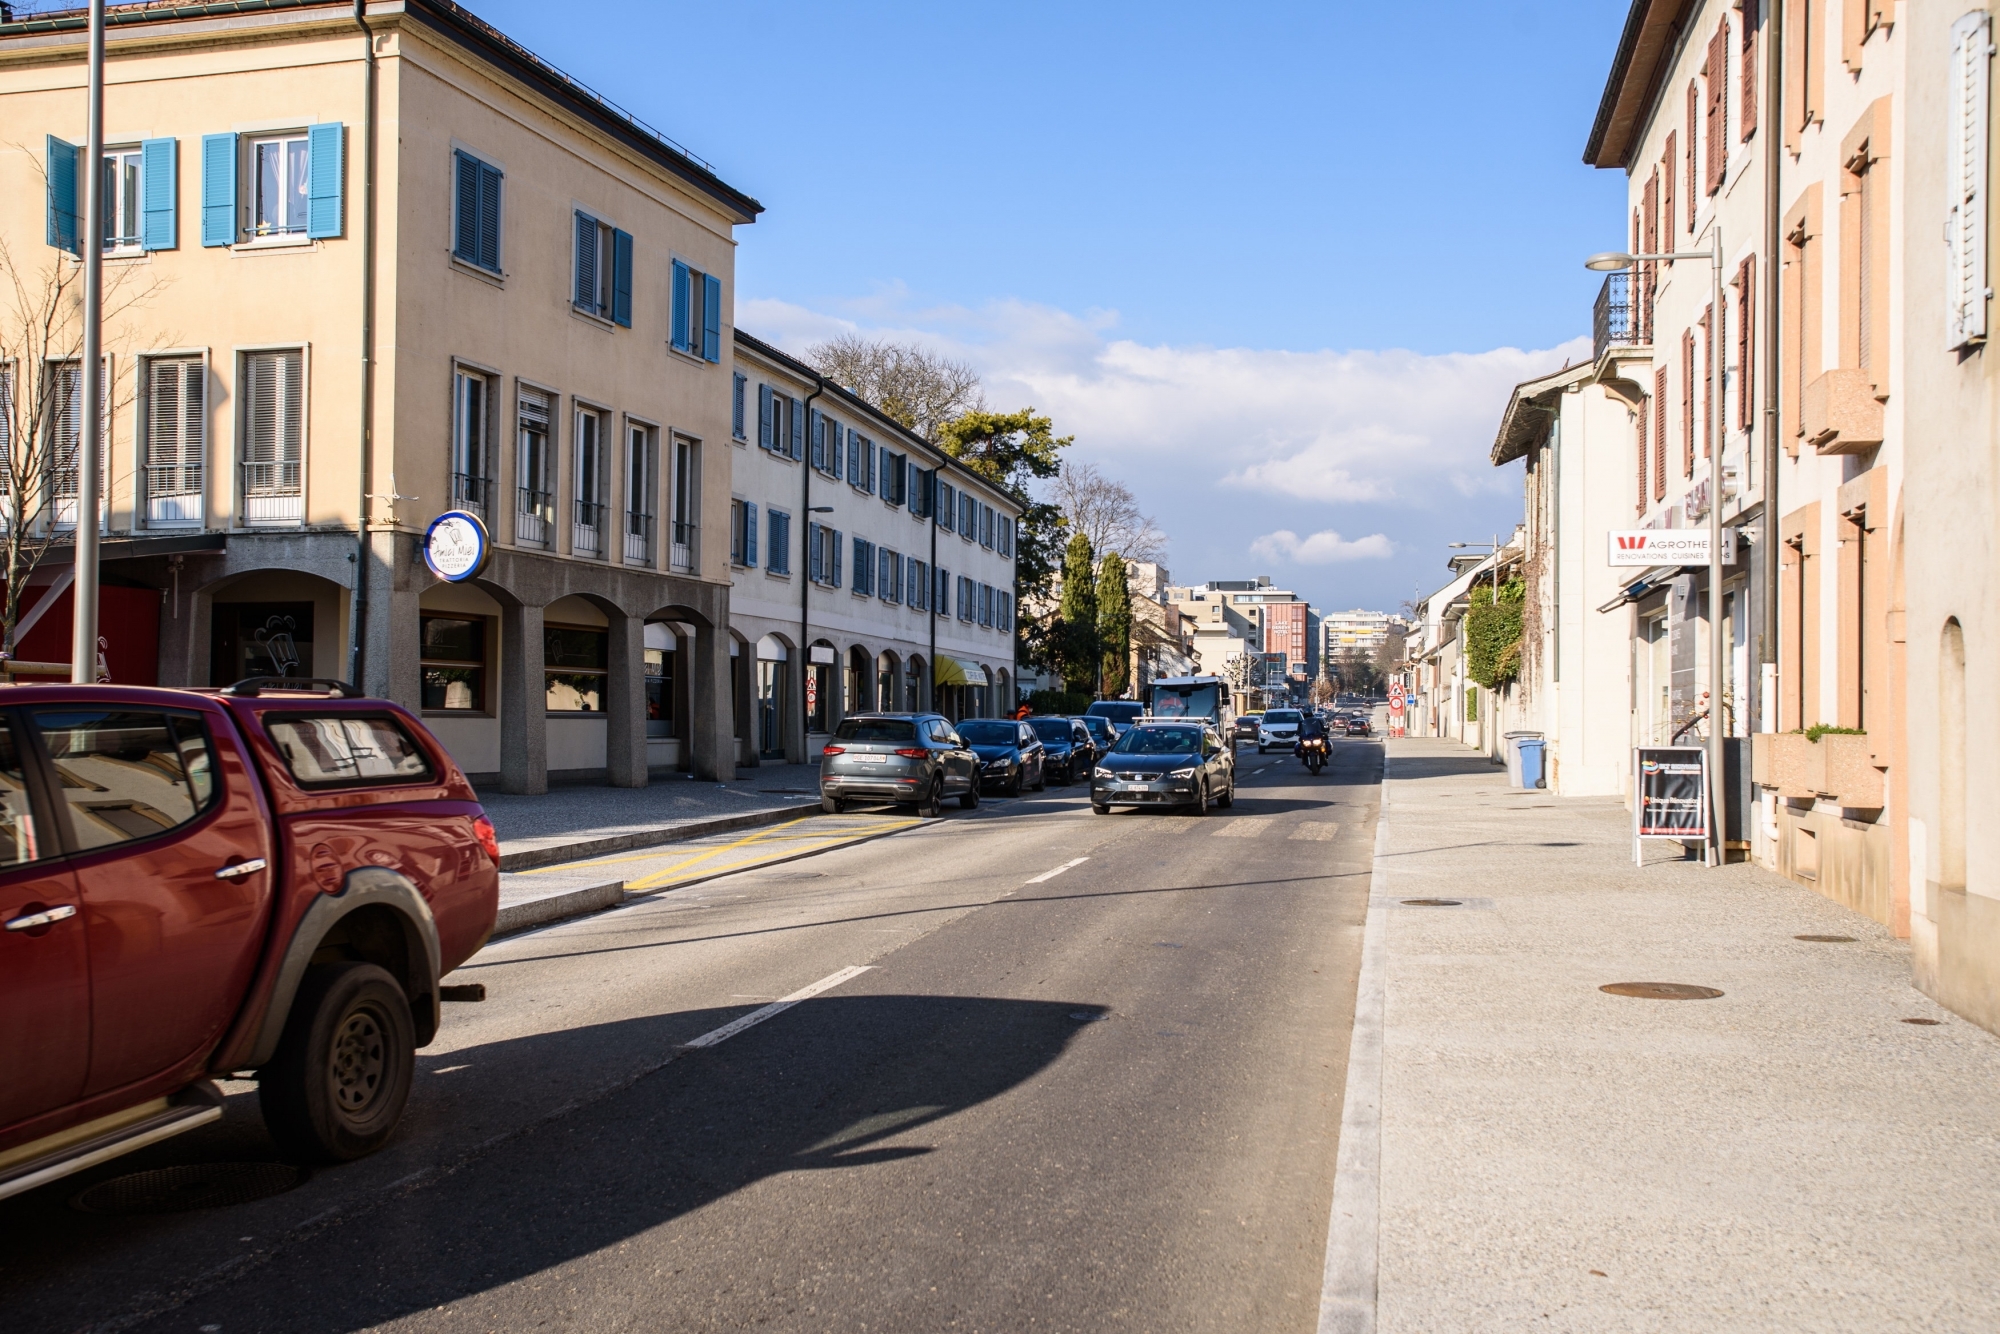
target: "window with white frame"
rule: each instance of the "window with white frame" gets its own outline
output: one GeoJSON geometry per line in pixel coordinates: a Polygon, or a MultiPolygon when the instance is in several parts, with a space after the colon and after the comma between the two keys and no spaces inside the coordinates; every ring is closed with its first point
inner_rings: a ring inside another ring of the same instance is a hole
{"type": "Polygon", "coordinates": [[[200,525],[204,516],[205,448],[205,366],[201,357],[155,357],[143,362],[145,422],[145,485],[149,526],[200,525]]]}
{"type": "Polygon", "coordinates": [[[754,568],[758,562],[758,508],[754,503],[739,499],[731,499],[731,562],[739,567],[754,568]]]}
{"type": "Polygon", "coordinates": [[[493,379],[484,372],[457,366],[454,370],[450,485],[452,505],[486,515],[490,504],[492,483],[489,461],[489,411],[493,379]]]}
{"type": "Polygon", "coordinates": [[[977,614],[977,583],[971,577],[960,575],[957,582],[957,619],[969,623],[975,621],[977,614]]]}
{"type": "Polygon", "coordinates": [[[881,599],[892,604],[901,603],[903,596],[902,558],[900,553],[885,549],[879,551],[877,586],[881,599]]]}
{"type": "Polygon", "coordinates": [[[572,550],[576,555],[601,556],[605,554],[605,494],[607,487],[603,437],[606,414],[597,409],[579,406],[575,414],[573,433],[574,475],[574,507],[572,527],[572,550]]]}
{"type": "Polygon", "coordinates": [[[577,310],[628,328],[632,321],[633,241],[631,235],[582,210],[574,211],[573,264],[573,305],[577,310]]]}
{"type": "Polygon", "coordinates": [[[1013,555],[1014,521],[1011,517],[1001,516],[998,521],[998,550],[1000,555],[1009,557],[1013,555]]]}
{"type": "Polygon", "coordinates": [[[287,134],[246,138],[248,164],[250,171],[250,235],[258,238],[306,234],[310,219],[310,160],[308,133],[300,131],[287,134]]]}
{"type": "Polygon", "coordinates": [[[673,441],[671,489],[671,568],[677,573],[697,573],[699,568],[700,446],[697,441],[677,435],[673,441]]]}
{"type": "Polygon", "coordinates": [[[742,373],[738,372],[733,374],[732,389],[732,439],[739,441],[746,441],[746,393],[747,379],[742,373]]]}
{"type": "Polygon", "coordinates": [[[517,410],[517,472],[516,541],[546,546],[554,524],[553,457],[551,442],[551,423],[554,412],[553,396],[524,386],[519,391],[517,410]]]}
{"type": "Polygon", "coordinates": [[[303,518],[303,462],[305,410],[304,354],[301,348],[247,353],[241,355],[239,391],[243,517],[246,524],[299,523],[303,518]]]}
{"type": "Polygon", "coordinates": [[[927,563],[914,557],[907,559],[905,575],[905,603],[913,610],[922,611],[928,609],[930,598],[930,588],[929,567],[927,563]]]}
{"type": "Polygon", "coordinates": [[[655,496],[658,490],[657,433],[652,426],[628,421],[625,446],[624,553],[626,563],[644,565],[652,564],[655,520],[655,496]]]}
{"type": "Polygon", "coordinates": [[[101,206],[104,225],[103,247],[105,254],[140,250],[143,212],[142,191],[142,154],[139,145],[106,148],[102,159],[101,206]]]}
{"type": "MultiPolygon", "coordinates": [[[[79,362],[70,361],[49,366],[50,439],[48,453],[55,526],[62,529],[74,528],[77,517],[82,421],[84,409],[79,362]]],[[[109,359],[101,363],[100,395],[99,498],[101,518],[107,500],[105,483],[109,440],[109,359]]]]}

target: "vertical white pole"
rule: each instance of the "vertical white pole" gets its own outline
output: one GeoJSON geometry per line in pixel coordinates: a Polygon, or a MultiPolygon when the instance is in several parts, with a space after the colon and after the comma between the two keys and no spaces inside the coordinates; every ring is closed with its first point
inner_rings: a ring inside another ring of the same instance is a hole
{"type": "Polygon", "coordinates": [[[1726,863],[1724,769],[1724,668],[1722,511],[1724,398],[1725,322],[1723,273],[1724,253],[1719,221],[1711,228],[1713,288],[1708,375],[1710,386],[1710,473],[1709,524],[1711,542],[1708,575],[1708,610],[1710,637],[1708,774],[1711,865],[1719,867],[1726,863]]]}
{"type": "Polygon", "coordinates": [[[98,656],[99,483],[106,388],[102,373],[102,251],[105,215],[103,149],[104,0],[91,0],[88,31],[87,134],[84,165],[83,308],[82,355],[78,379],[84,399],[77,465],[77,491],[74,516],[75,566],[72,660],[72,682],[87,683],[96,680],[98,656]]]}

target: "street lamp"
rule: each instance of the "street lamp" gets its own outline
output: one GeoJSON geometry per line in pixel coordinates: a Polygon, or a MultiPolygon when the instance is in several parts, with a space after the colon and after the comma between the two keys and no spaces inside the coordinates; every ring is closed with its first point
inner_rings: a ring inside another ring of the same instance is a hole
{"type": "Polygon", "coordinates": [[[1708,766],[1709,772],[1710,866],[1725,864],[1723,786],[1723,725],[1722,544],[1721,535],[1723,427],[1723,379],[1716,364],[1724,347],[1723,244],[1718,223],[1710,228],[1711,245],[1707,251],[1644,253],[1604,252],[1591,255],[1583,262],[1587,270],[1602,272],[1625,271],[1639,262],[1709,259],[1712,272],[1709,377],[1710,461],[1708,596],[1710,637],[1708,766]]]}

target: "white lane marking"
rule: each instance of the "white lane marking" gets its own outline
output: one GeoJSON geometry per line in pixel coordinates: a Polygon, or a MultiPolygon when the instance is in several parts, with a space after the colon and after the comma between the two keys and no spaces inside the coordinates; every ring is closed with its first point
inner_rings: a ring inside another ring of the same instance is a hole
{"type": "Polygon", "coordinates": [[[1387,811],[1390,797],[1385,763],[1371,877],[1371,904],[1366,915],[1324,1268],[1318,1334],[1373,1334],[1377,1324],[1379,1274],[1384,1007],[1386,983],[1386,910],[1372,901],[1387,880],[1387,811]]]}
{"type": "Polygon", "coordinates": [[[801,1002],[833,988],[869,970],[869,966],[849,966],[736,1020],[682,1044],[683,1049],[691,1050],[712,1047],[783,1012],[801,1002]]]}
{"type": "Polygon", "coordinates": [[[1269,766],[1258,767],[1252,771],[1253,777],[1255,775],[1264,773],[1269,766]]]}
{"type": "Polygon", "coordinates": [[[1048,881],[1068,870],[1090,859],[1086,856],[1074,859],[1028,880],[1024,884],[1036,884],[1048,881]]]}
{"type": "Polygon", "coordinates": [[[1327,822],[1301,822],[1295,826],[1287,836],[1289,840],[1300,841],[1330,841],[1334,839],[1340,827],[1339,823],[1327,822]]]}

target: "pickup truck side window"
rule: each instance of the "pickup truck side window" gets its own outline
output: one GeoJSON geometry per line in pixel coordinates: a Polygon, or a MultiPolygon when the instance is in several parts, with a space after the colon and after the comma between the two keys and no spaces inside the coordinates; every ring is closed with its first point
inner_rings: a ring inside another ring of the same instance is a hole
{"type": "Polygon", "coordinates": [[[0,868],[23,865],[53,854],[60,850],[38,834],[20,754],[11,724],[0,718],[0,868]]]}
{"type": "Polygon", "coordinates": [[[54,765],[57,789],[67,804],[79,850],[87,851],[161,834],[195,819],[215,797],[214,773],[207,739],[196,719],[156,711],[60,708],[34,710],[31,715],[54,765]]]}
{"type": "Polygon", "coordinates": [[[339,787],[410,784],[429,781],[435,776],[426,753],[394,718],[382,715],[284,713],[265,716],[265,726],[298,786],[308,789],[339,787]]]}

